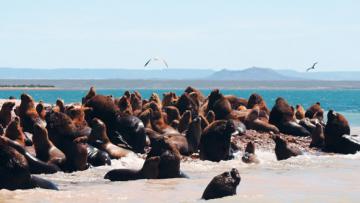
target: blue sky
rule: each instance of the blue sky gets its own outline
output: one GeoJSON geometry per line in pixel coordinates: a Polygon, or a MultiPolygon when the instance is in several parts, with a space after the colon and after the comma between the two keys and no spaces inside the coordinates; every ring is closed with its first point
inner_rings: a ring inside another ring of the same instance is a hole
{"type": "Polygon", "coordinates": [[[165,58],[171,68],[182,68],[241,69],[253,66],[303,70],[318,60],[318,71],[351,70],[360,70],[360,1],[341,0],[335,1],[328,0],[260,1],[230,0],[222,1],[200,0],[164,1],[150,0],[136,1],[94,1],[90,0],[76,1],[42,1],[12,0],[4,1],[0,0],[0,67],[74,68],[141,68],[148,58],[158,56],[165,58]]]}

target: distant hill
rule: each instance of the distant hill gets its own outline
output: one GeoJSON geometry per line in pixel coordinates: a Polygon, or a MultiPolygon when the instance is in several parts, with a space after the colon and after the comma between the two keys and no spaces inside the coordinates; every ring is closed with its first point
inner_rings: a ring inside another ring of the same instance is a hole
{"type": "Polygon", "coordinates": [[[288,75],[287,76],[280,73],[272,69],[269,68],[265,68],[253,67],[248,69],[240,70],[228,70],[224,69],[220,71],[214,73],[206,79],[219,80],[231,80],[250,81],[285,81],[298,80],[302,80],[305,78],[301,78],[288,75]]]}
{"type": "Polygon", "coordinates": [[[309,72],[301,72],[284,69],[275,69],[267,68],[253,67],[241,70],[231,70],[223,69],[219,71],[208,69],[180,69],[166,68],[161,70],[148,68],[140,69],[103,69],[99,68],[95,69],[66,68],[52,69],[26,68],[0,68],[0,79],[19,79],[58,80],[69,79],[78,80],[97,80],[110,79],[133,80],[201,80],[246,81],[293,81],[312,80],[335,81],[360,81],[360,71],[356,71],[348,72],[344,71],[334,72],[317,72],[317,70],[309,72]]]}

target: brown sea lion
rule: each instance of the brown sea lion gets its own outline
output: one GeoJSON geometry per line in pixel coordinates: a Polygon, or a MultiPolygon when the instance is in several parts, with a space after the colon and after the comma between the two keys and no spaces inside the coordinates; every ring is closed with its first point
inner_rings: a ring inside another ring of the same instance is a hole
{"type": "Polygon", "coordinates": [[[305,111],[303,107],[299,104],[297,105],[296,106],[296,111],[295,115],[296,119],[300,120],[304,118],[305,118],[305,111]]]}
{"type": "Polygon", "coordinates": [[[177,97],[175,93],[173,92],[166,92],[168,93],[163,93],[162,106],[165,107],[169,106],[173,106],[175,105],[178,98],[177,97]]]}
{"type": "Polygon", "coordinates": [[[119,101],[118,104],[118,106],[120,110],[120,115],[122,116],[126,116],[133,115],[133,111],[132,106],[130,102],[130,98],[128,98],[124,96],[122,96],[119,101]]]}
{"type": "Polygon", "coordinates": [[[33,99],[30,95],[26,94],[22,94],[21,97],[21,101],[18,111],[19,109],[19,115],[21,123],[22,128],[23,126],[23,131],[29,132],[32,133],[33,131],[33,125],[38,121],[39,117],[39,116],[35,108],[35,103],[33,99]]]}
{"type": "Polygon", "coordinates": [[[206,118],[209,123],[210,124],[215,121],[215,115],[214,111],[211,110],[207,113],[206,118]]]}
{"type": "Polygon", "coordinates": [[[60,150],[49,140],[48,133],[47,129],[45,127],[35,123],[34,127],[34,131],[32,139],[33,141],[36,154],[36,157],[41,160],[48,163],[54,164],[60,167],[62,167],[66,160],[66,157],[64,153],[60,150]]]}
{"type": "Polygon", "coordinates": [[[290,105],[288,104],[286,100],[280,97],[278,99],[277,97],[275,104],[270,113],[269,122],[271,124],[275,125],[279,130],[281,132],[285,134],[288,134],[296,136],[311,136],[311,133],[306,129],[296,122],[295,118],[294,117],[294,112],[290,105]]]}
{"type": "Polygon", "coordinates": [[[7,128],[6,127],[5,137],[6,137],[17,142],[22,146],[25,146],[25,140],[26,138],[21,126],[20,125],[20,119],[17,117],[15,117],[9,124],[7,128]]]}
{"type": "Polygon", "coordinates": [[[315,124],[317,125],[316,126],[313,132],[312,133],[312,137],[311,135],[312,140],[310,144],[310,147],[314,147],[321,148],[324,146],[324,138],[325,140],[324,133],[324,128],[319,122],[315,124]]]}
{"type": "Polygon", "coordinates": [[[166,117],[167,123],[170,124],[171,124],[173,120],[180,120],[180,114],[178,109],[174,106],[164,106],[164,110],[167,116],[166,117]]]}
{"type": "Polygon", "coordinates": [[[236,110],[237,109],[241,106],[245,106],[249,103],[248,102],[247,100],[243,98],[239,98],[233,95],[225,95],[225,98],[230,102],[232,109],[236,110]]]}
{"type": "Polygon", "coordinates": [[[204,102],[206,98],[205,97],[200,90],[197,89],[190,86],[189,86],[183,91],[189,94],[193,93],[194,91],[198,96],[198,98],[201,103],[202,103],[204,102]]]}
{"type": "Polygon", "coordinates": [[[181,117],[179,121],[178,131],[181,133],[188,129],[188,127],[191,121],[192,117],[191,111],[190,110],[186,110],[181,117]]]}
{"type": "Polygon", "coordinates": [[[248,142],[247,146],[246,146],[244,155],[242,157],[242,161],[245,163],[249,163],[247,164],[253,163],[257,164],[260,163],[260,162],[255,154],[255,145],[252,141],[248,142]]]}
{"type": "Polygon", "coordinates": [[[130,102],[132,107],[133,113],[133,115],[137,116],[138,115],[141,113],[142,109],[142,101],[140,93],[139,93],[136,91],[130,95],[130,102]]]}
{"type": "Polygon", "coordinates": [[[321,106],[320,103],[321,102],[318,102],[316,103],[307,109],[305,113],[305,117],[312,119],[313,118],[318,118],[321,122],[323,121],[323,117],[324,111],[321,106]]]}
{"type": "Polygon", "coordinates": [[[360,151],[360,137],[357,135],[350,135],[350,126],[347,120],[342,114],[334,112],[333,110],[330,110],[327,115],[327,121],[324,132],[325,138],[325,148],[324,150],[328,152],[332,152],[344,154],[353,154],[360,151]]]}
{"type": "Polygon", "coordinates": [[[28,162],[24,156],[15,149],[9,145],[8,140],[4,137],[0,137],[0,172],[1,170],[0,177],[0,189],[16,190],[17,189],[29,189],[39,187],[45,189],[51,189],[58,190],[55,184],[51,183],[51,182],[41,178],[31,175],[28,164],[28,162]]]}
{"type": "Polygon", "coordinates": [[[268,114],[270,113],[269,109],[268,109],[266,104],[264,100],[261,95],[257,94],[258,93],[254,93],[249,97],[248,101],[247,106],[246,104],[247,109],[251,109],[255,106],[259,106],[260,110],[264,111],[268,114]]]}
{"type": "Polygon", "coordinates": [[[96,95],[96,92],[95,87],[92,86],[92,88],[91,86],[86,96],[82,98],[82,104],[88,103],[86,102],[89,100],[96,95]]]}
{"type": "Polygon", "coordinates": [[[279,129],[274,125],[270,124],[259,119],[259,107],[255,106],[246,117],[244,123],[248,129],[251,129],[262,132],[270,132],[279,133],[279,129]]]}
{"type": "Polygon", "coordinates": [[[222,174],[215,176],[208,185],[205,190],[201,198],[206,200],[220,198],[228,196],[236,195],[236,189],[239,184],[241,180],[240,174],[239,173],[237,169],[233,168],[231,171],[222,173],[222,174]]]}
{"type": "Polygon", "coordinates": [[[210,124],[202,133],[200,141],[200,160],[208,160],[218,162],[222,160],[228,160],[234,157],[230,151],[230,142],[231,136],[235,131],[235,126],[233,120],[219,120],[210,124]]]}
{"type": "Polygon", "coordinates": [[[276,135],[272,137],[275,143],[275,153],[278,161],[287,159],[293,156],[297,156],[302,154],[302,153],[297,147],[293,146],[288,146],[288,145],[287,141],[281,138],[280,136],[276,135]]]}
{"type": "Polygon", "coordinates": [[[128,155],[128,154],[132,152],[128,150],[115,145],[111,143],[107,135],[106,125],[99,119],[95,118],[94,118],[91,123],[91,127],[92,129],[88,142],[102,150],[107,152],[111,158],[115,159],[119,159],[128,155]]]}
{"type": "Polygon", "coordinates": [[[36,110],[39,116],[42,120],[45,120],[46,114],[46,109],[44,103],[42,101],[38,101],[40,102],[36,105],[36,110]]]}
{"type": "Polygon", "coordinates": [[[146,159],[141,169],[140,170],[122,169],[115,169],[108,172],[106,174],[103,179],[108,179],[111,181],[125,181],[143,179],[157,179],[159,175],[159,169],[160,157],[158,156],[154,156],[156,157],[151,157],[146,159]]]}
{"type": "Polygon", "coordinates": [[[15,102],[9,101],[10,102],[5,102],[2,106],[0,112],[0,124],[4,127],[6,127],[10,122],[12,118],[12,112],[15,105],[15,102]]]}

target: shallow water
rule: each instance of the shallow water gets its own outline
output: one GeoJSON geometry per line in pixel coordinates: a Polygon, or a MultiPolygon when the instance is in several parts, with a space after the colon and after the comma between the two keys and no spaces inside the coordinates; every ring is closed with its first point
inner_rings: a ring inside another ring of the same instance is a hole
{"type": "MultiPolygon", "coordinates": [[[[123,182],[112,182],[102,179],[106,172],[116,168],[131,168],[136,169],[142,167],[143,159],[136,156],[128,157],[118,160],[114,160],[113,165],[94,168],[81,172],[67,173],[59,173],[51,175],[40,175],[58,184],[60,191],[53,191],[40,189],[11,191],[5,190],[0,190],[0,202],[65,202],[69,201],[74,202],[193,202],[204,201],[200,199],[205,188],[213,177],[234,167],[239,170],[242,180],[237,189],[237,195],[215,200],[223,202],[358,202],[360,187],[360,178],[357,174],[360,167],[360,153],[353,155],[305,155],[291,158],[284,161],[277,161],[274,153],[269,151],[257,151],[261,163],[257,165],[252,164],[248,165],[241,162],[241,153],[237,154],[234,160],[217,163],[206,161],[195,160],[182,162],[181,169],[192,178],[188,179],[142,180],[123,182]]],[[[354,133],[360,133],[360,128],[353,128],[354,133]]]]}

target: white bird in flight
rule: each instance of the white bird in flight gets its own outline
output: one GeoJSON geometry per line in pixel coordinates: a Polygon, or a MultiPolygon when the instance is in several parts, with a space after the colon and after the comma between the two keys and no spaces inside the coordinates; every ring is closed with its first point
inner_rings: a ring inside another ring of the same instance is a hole
{"type": "Polygon", "coordinates": [[[145,63],[144,67],[145,67],[152,61],[159,61],[162,62],[168,69],[168,65],[166,61],[162,58],[158,57],[155,57],[150,59],[145,63]]]}
{"type": "Polygon", "coordinates": [[[316,65],[318,62],[316,62],[312,65],[313,66],[307,69],[306,68],[306,72],[311,71],[309,70],[314,70],[316,65]]]}

